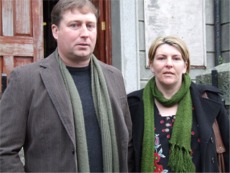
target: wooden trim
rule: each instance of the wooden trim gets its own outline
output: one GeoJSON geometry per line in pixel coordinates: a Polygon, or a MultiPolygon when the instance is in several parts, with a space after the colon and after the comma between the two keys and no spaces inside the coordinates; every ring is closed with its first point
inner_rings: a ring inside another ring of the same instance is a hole
{"type": "Polygon", "coordinates": [[[112,55],[111,50],[112,52],[111,39],[111,0],[92,0],[92,1],[99,11],[99,16],[98,23],[97,28],[98,26],[97,33],[97,41],[94,52],[95,56],[100,60],[108,64],[111,64],[112,62],[112,55]]]}
{"type": "Polygon", "coordinates": [[[106,50],[105,54],[106,58],[106,63],[108,64],[112,64],[112,50],[111,33],[111,1],[109,0],[105,0],[105,20],[106,24],[105,39],[105,44],[106,50]]]}
{"type": "Polygon", "coordinates": [[[33,43],[33,39],[32,37],[22,36],[13,37],[11,36],[0,36],[0,43],[3,43],[4,41],[4,44],[20,43],[27,44],[31,44],[33,43]]]}
{"type": "Polygon", "coordinates": [[[3,18],[2,13],[2,1],[0,0],[0,34],[2,37],[2,16],[3,18]]]}
{"type": "Polygon", "coordinates": [[[18,37],[4,36],[0,36],[0,56],[3,55],[3,56],[7,55],[16,56],[14,55],[27,56],[33,56],[33,38],[29,37],[18,37]]]}
{"type": "Polygon", "coordinates": [[[43,0],[31,0],[32,2],[32,16],[33,30],[34,48],[34,61],[38,61],[44,58],[44,49],[43,28],[43,0]]]}
{"type": "Polygon", "coordinates": [[[98,30],[97,34],[98,33],[96,49],[97,54],[99,59],[104,62],[107,63],[105,57],[105,32],[102,27],[102,22],[106,21],[103,19],[105,18],[104,11],[104,1],[102,0],[98,0],[98,7],[100,14],[99,13],[98,26],[98,30]]]}

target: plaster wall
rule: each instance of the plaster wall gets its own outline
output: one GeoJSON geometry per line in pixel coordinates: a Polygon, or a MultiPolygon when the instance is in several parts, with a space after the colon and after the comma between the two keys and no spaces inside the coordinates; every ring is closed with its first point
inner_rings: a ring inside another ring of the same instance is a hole
{"type": "MultiPolygon", "coordinates": [[[[146,32],[145,23],[145,9],[143,0],[111,0],[112,9],[112,55],[112,65],[116,67],[121,70],[125,81],[126,89],[127,93],[144,87],[147,81],[152,75],[150,71],[146,66],[147,62],[146,61],[146,41],[145,36],[146,32]]],[[[214,29],[214,0],[205,0],[204,9],[203,22],[205,22],[204,27],[204,38],[203,42],[197,44],[200,44],[200,46],[204,46],[205,52],[206,69],[196,68],[191,69],[190,74],[191,78],[195,81],[195,77],[203,73],[208,69],[214,68],[215,64],[214,29]]],[[[230,35],[230,0],[221,0],[221,25],[222,37],[221,41],[223,62],[230,62],[230,35]]],[[[177,1],[178,0],[174,0],[176,4],[177,1]]]]}
{"type": "MultiPolygon", "coordinates": [[[[205,46],[204,50],[206,50],[205,54],[206,62],[206,69],[205,69],[195,68],[191,69],[190,74],[191,78],[195,81],[196,76],[197,76],[205,72],[206,70],[207,69],[214,68],[215,64],[215,58],[214,35],[214,1],[212,0],[205,0],[204,13],[204,19],[202,19],[205,23],[205,28],[204,32],[205,34],[205,38],[204,43],[197,43],[201,46],[205,46]]],[[[145,67],[146,63],[146,59],[145,59],[147,51],[146,52],[145,44],[146,42],[144,36],[146,31],[145,26],[145,22],[144,13],[145,9],[144,5],[144,1],[138,1],[138,9],[139,36],[139,40],[140,44],[139,47],[140,81],[140,88],[144,87],[147,81],[152,75],[149,69],[145,67]]],[[[228,0],[221,0],[221,17],[222,45],[222,52],[223,62],[230,62],[229,58],[230,56],[229,50],[230,48],[230,21],[230,1],[228,0]]]]}

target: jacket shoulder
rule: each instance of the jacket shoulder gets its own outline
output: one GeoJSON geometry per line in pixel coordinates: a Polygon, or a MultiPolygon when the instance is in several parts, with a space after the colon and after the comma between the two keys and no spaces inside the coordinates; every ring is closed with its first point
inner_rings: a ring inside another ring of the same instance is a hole
{"type": "Polygon", "coordinates": [[[137,102],[141,102],[142,101],[143,89],[139,89],[141,90],[137,90],[132,92],[127,95],[129,104],[132,104],[137,102]]]}
{"type": "Polygon", "coordinates": [[[211,85],[203,84],[193,84],[198,90],[201,95],[205,93],[207,93],[208,97],[213,100],[218,101],[218,102],[223,101],[222,96],[222,94],[220,90],[216,87],[211,85]]]}
{"type": "Polygon", "coordinates": [[[115,73],[121,75],[121,71],[115,67],[111,65],[107,64],[103,63],[105,62],[99,61],[99,63],[103,69],[106,69],[112,72],[113,73],[115,73]]]}
{"type": "Polygon", "coordinates": [[[211,85],[203,84],[194,84],[196,87],[201,93],[206,92],[221,93],[219,89],[216,87],[211,85]]]}

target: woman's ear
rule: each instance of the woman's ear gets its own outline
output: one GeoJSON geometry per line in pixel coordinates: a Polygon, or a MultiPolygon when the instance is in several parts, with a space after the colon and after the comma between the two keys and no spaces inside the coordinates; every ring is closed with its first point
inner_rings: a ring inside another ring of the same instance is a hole
{"type": "Polygon", "coordinates": [[[153,61],[149,61],[149,67],[150,71],[154,74],[153,61]]]}
{"type": "Polygon", "coordinates": [[[189,63],[185,62],[183,72],[181,72],[185,74],[187,71],[188,64],[189,63]]]}

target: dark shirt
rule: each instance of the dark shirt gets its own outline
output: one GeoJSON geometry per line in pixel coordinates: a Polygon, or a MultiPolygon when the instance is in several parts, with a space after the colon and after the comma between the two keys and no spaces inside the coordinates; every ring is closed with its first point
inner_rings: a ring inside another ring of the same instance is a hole
{"type": "Polygon", "coordinates": [[[79,95],[80,96],[83,110],[85,125],[86,134],[88,150],[90,168],[90,172],[103,172],[103,163],[102,148],[101,137],[101,133],[97,118],[93,100],[91,84],[91,73],[90,66],[87,67],[79,68],[77,68],[67,67],[73,78],[78,91],[79,95]]]}
{"type": "MultiPolygon", "coordinates": [[[[155,152],[154,154],[157,159],[154,164],[155,168],[161,171],[158,172],[172,172],[168,166],[169,156],[169,140],[171,137],[173,125],[176,117],[175,115],[163,117],[160,114],[155,104],[154,112],[155,118],[155,144],[154,149],[155,147],[155,152]]],[[[201,172],[200,165],[200,150],[199,152],[200,146],[200,140],[198,132],[198,127],[199,127],[195,118],[195,116],[193,116],[193,121],[191,133],[191,140],[192,156],[192,160],[194,164],[196,167],[196,172],[201,172]]]]}

